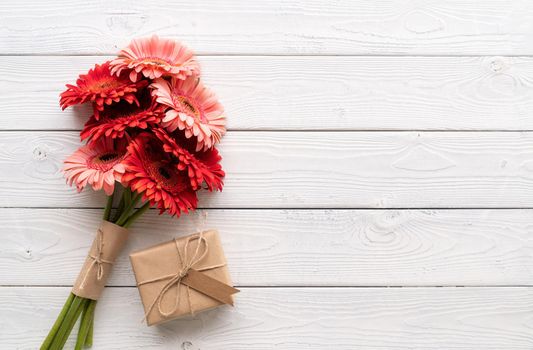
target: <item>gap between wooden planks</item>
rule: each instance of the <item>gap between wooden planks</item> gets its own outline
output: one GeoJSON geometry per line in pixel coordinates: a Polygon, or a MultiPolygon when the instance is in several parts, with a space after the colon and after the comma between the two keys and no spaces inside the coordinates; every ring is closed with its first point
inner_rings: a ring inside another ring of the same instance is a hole
{"type": "MultiPolygon", "coordinates": [[[[222,164],[227,173],[223,193],[201,193],[200,203],[207,208],[453,208],[512,208],[531,207],[533,192],[533,132],[405,132],[401,133],[393,132],[242,132],[228,132],[220,148],[223,158],[222,164]]],[[[87,190],[79,194],[66,186],[60,170],[64,159],[80,145],[78,132],[0,132],[0,159],[2,163],[0,174],[0,207],[101,207],[104,202],[103,194],[87,190]]]]}
{"type": "Polygon", "coordinates": [[[340,0],[332,3],[320,0],[301,1],[295,0],[275,0],[260,2],[229,0],[222,2],[199,0],[191,4],[166,0],[150,0],[139,2],[117,0],[98,3],[90,3],[82,0],[52,1],[27,0],[12,3],[2,7],[2,29],[0,33],[0,52],[7,54],[91,54],[114,53],[135,37],[157,34],[182,40],[200,53],[221,54],[351,54],[374,54],[391,55],[420,54],[467,55],[471,54],[500,55],[533,55],[533,44],[530,39],[532,32],[533,4],[526,0],[486,0],[481,7],[478,0],[408,2],[397,0],[374,2],[359,0],[340,0]]]}
{"type": "MultiPolygon", "coordinates": [[[[239,286],[455,286],[531,285],[533,266],[531,227],[532,210],[478,210],[208,210],[208,222],[202,225],[200,211],[177,219],[158,215],[156,210],[150,211],[136,223],[123,253],[116,262],[109,286],[135,286],[127,253],[204,229],[215,228],[219,230],[234,283],[239,286]]],[[[94,231],[101,219],[102,209],[39,209],[1,208],[0,213],[2,248],[0,252],[0,285],[71,285],[78,273],[94,236],[94,231]]]]}
{"type": "MultiPolygon", "coordinates": [[[[199,58],[203,71],[202,79],[216,92],[225,107],[229,130],[483,130],[533,130],[533,120],[529,113],[533,108],[533,57],[302,57],[208,56],[199,58]]],[[[79,74],[110,58],[97,56],[50,56],[40,57],[2,56],[0,60],[0,106],[3,116],[0,120],[0,130],[75,130],[81,128],[90,114],[89,108],[71,108],[61,111],[57,100],[66,83],[73,83],[79,74]],[[22,114],[20,106],[25,106],[22,114]]]]}
{"type": "MultiPolygon", "coordinates": [[[[243,288],[237,297],[235,308],[225,307],[199,314],[195,317],[178,320],[156,327],[147,327],[142,323],[143,311],[137,290],[133,288],[107,288],[97,308],[95,326],[94,349],[166,349],[170,348],[216,350],[225,348],[234,350],[271,349],[298,350],[303,349],[332,349],[345,350],[357,348],[374,349],[441,349],[476,350],[483,349],[530,350],[533,346],[533,289],[515,287],[508,288],[243,288]]],[[[4,320],[0,329],[0,348],[35,349],[41,343],[70,288],[46,288],[0,287],[0,312],[4,320]]]]}

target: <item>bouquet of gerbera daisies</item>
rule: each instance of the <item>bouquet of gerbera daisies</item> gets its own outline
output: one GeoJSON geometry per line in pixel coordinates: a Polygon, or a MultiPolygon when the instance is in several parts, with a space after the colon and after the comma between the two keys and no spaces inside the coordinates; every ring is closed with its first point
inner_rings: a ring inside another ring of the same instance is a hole
{"type": "Polygon", "coordinates": [[[113,261],[125,238],[126,229],[151,206],[176,217],[197,207],[197,191],[203,188],[210,191],[222,189],[224,173],[219,163],[221,158],[215,147],[225,132],[223,109],[212,92],[203,85],[199,78],[200,67],[193,53],[179,42],[154,37],[135,40],[120,52],[117,58],[96,66],[86,74],[80,75],[75,85],[67,85],[67,90],[61,94],[60,104],[63,109],[76,104],[90,103],[94,111],[79,135],[86,143],[65,160],[64,172],[68,183],[76,186],[79,192],[88,186],[95,190],[104,190],[108,197],[103,216],[103,220],[81,274],[41,349],[62,349],[77,320],[81,318],[75,349],[91,346],[94,312],[97,298],[110,271],[113,261]]]}

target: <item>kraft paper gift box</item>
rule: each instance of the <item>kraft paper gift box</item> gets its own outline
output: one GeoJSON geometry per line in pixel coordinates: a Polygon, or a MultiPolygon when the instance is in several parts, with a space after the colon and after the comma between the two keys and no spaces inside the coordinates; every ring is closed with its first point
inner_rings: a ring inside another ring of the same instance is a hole
{"type": "Polygon", "coordinates": [[[149,326],[214,308],[226,304],[233,305],[233,296],[238,290],[233,288],[222,246],[217,231],[209,230],[172,240],[131,254],[130,259],[143,305],[147,322],[149,326]]]}

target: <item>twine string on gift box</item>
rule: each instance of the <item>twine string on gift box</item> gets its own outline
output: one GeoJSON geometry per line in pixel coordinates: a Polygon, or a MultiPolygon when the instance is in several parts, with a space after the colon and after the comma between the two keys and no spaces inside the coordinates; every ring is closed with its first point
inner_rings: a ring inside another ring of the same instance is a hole
{"type": "MultiPolygon", "coordinates": [[[[179,307],[180,299],[180,286],[182,285],[182,281],[187,275],[194,265],[200,261],[208,254],[209,248],[208,242],[203,236],[203,231],[198,234],[191,236],[185,242],[183,257],[180,251],[178,240],[174,239],[181,267],[181,268],[177,273],[143,281],[137,284],[139,286],[168,279],[168,281],[163,287],[156,298],[147,310],[144,319],[146,319],[156,305],[159,313],[165,317],[171,316],[179,307]],[[162,301],[164,297],[175,284],[176,286],[176,299],[172,308],[166,311],[162,307],[162,301]],[[196,240],[198,241],[194,253],[190,259],[188,257],[188,252],[189,244],[196,240]],[[203,245],[203,250],[200,249],[203,245]]],[[[190,314],[194,316],[194,309],[192,303],[189,286],[185,284],[187,293],[187,297],[189,305],[190,314]]],[[[227,264],[225,263],[198,268],[197,271],[204,271],[225,266],[227,264]]]]}
{"type": "Polygon", "coordinates": [[[87,270],[81,283],[79,288],[81,289],[85,286],[86,282],[91,270],[96,266],[97,270],[96,276],[98,281],[102,279],[104,275],[103,264],[108,264],[113,265],[114,261],[107,260],[102,258],[104,245],[103,240],[103,232],[100,227],[97,232],[96,239],[96,254],[90,254],[87,256],[93,260],[87,269],[87,270]]]}

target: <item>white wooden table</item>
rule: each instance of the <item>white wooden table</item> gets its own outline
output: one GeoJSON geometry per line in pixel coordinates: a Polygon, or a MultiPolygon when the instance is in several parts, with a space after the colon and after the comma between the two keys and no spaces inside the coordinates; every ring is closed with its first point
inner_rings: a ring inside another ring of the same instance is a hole
{"type": "MultiPolygon", "coordinates": [[[[443,1],[359,0],[315,1],[278,0],[260,1],[154,1],[19,0],[0,3],[0,349],[37,349],[57,314],[82,263],[103,209],[104,196],[87,191],[79,195],[65,185],[59,170],[63,159],[79,145],[78,132],[84,119],[58,107],[58,95],[66,83],[127,44],[131,38],[155,33],[182,40],[199,53],[206,82],[218,93],[227,110],[230,130],[221,147],[227,176],[224,193],[202,197],[201,205],[209,212],[209,225],[220,230],[234,280],[241,291],[235,309],[223,308],[149,329],[141,322],[142,310],[126,254],[122,255],[97,310],[94,349],[229,349],[233,350],[280,349],[482,349],[529,350],[533,348],[533,2],[526,0],[443,1]]],[[[151,212],[135,227],[126,252],[194,231],[194,215],[176,220],[151,212]]]]}

